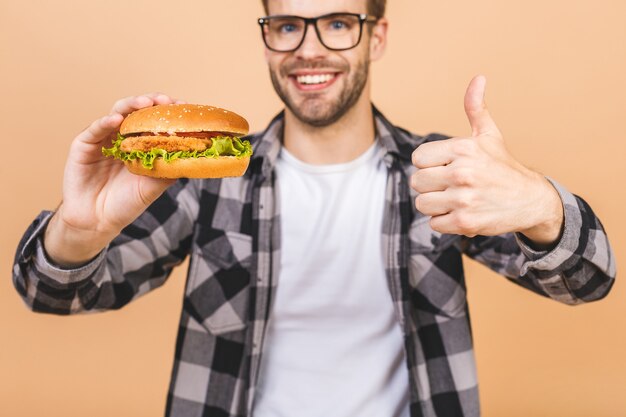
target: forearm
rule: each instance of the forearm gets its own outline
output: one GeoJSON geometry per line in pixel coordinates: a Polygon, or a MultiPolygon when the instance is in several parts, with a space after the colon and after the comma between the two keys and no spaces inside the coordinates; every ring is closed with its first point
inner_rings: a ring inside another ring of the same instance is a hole
{"type": "Polygon", "coordinates": [[[526,242],[520,235],[516,235],[517,241],[524,255],[525,261],[521,267],[519,279],[537,287],[538,291],[566,304],[578,304],[601,299],[608,294],[616,275],[615,257],[606,232],[602,224],[591,208],[582,198],[570,193],[557,183],[552,181],[563,202],[564,224],[562,236],[552,250],[539,250],[526,242]]]}
{"type": "MultiPolygon", "coordinates": [[[[28,306],[36,311],[60,314],[70,314],[86,310],[93,311],[119,308],[136,298],[163,283],[174,266],[182,262],[189,250],[195,213],[189,210],[190,206],[187,201],[195,198],[192,192],[181,185],[165,194],[132,224],[126,228],[103,250],[94,244],[89,250],[80,252],[81,256],[94,258],[70,268],[59,265],[44,250],[44,233],[54,218],[50,212],[43,212],[28,229],[18,247],[13,272],[14,285],[28,306]],[[157,222],[163,212],[172,213],[161,224],[157,222]]],[[[71,246],[59,247],[62,252],[74,251],[71,246]]],[[[57,229],[51,228],[53,238],[57,229]]]]}
{"type": "Polygon", "coordinates": [[[465,240],[463,249],[466,254],[515,282],[535,292],[567,304],[578,304],[603,298],[610,290],[616,274],[615,258],[606,233],[600,221],[586,202],[581,198],[570,193],[557,183],[551,180],[561,199],[564,213],[563,230],[559,238],[550,249],[537,248],[520,233],[489,237],[483,236],[465,240]]]}
{"type": "Polygon", "coordinates": [[[71,268],[64,268],[60,267],[49,259],[43,248],[43,235],[54,213],[44,211],[37,217],[26,231],[17,249],[13,271],[13,283],[26,305],[34,311],[58,314],[70,314],[91,308],[98,308],[100,291],[84,291],[89,286],[95,289],[102,284],[102,273],[106,267],[104,260],[105,252],[101,252],[98,257],[79,267],[71,268]]]}

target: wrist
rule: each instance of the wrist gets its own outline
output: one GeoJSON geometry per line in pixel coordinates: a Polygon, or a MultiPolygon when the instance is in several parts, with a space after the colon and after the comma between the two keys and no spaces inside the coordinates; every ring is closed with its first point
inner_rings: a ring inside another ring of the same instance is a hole
{"type": "Polygon", "coordinates": [[[535,221],[533,226],[519,231],[536,246],[541,249],[547,249],[555,246],[561,237],[563,232],[564,222],[564,210],[562,201],[558,192],[554,187],[544,176],[537,174],[539,176],[540,192],[537,193],[539,203],[535,206],[535,211],[539,217],[535,221]]]}
{"type": "Polygon", "coordinates": [[[44,232],[43,239],[43,246],[46,254],[51,261],[58,266],[64,268],[73,268],[84,265],[94,258],[106,247],[116,234],[110,234],[98,232],[91,230],[84,230],[73,226],[62,218],[60,211],[57,211],[50,220],[44,232]]]}

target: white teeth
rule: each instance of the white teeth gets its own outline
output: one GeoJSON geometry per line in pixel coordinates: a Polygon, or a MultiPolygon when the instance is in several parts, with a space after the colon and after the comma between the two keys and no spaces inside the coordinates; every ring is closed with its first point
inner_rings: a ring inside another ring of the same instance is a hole
{"type": "Polygon", "coordinates": [[[297,81],[302,84],[310,85],[319,84],[325,83],[329,81],[333,78],[333,74],[327,74],[319,75],[315,74],[317,75],[305,75],[297,76],[297,81]]]}

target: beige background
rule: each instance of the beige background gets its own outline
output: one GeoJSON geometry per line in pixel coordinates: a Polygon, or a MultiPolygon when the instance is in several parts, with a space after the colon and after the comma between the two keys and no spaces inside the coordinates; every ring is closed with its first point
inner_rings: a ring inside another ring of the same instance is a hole
{"type": "MultiPolygon", "coordinates": [[[[53,209],[59,201],[64,160],[71,138],[92,120],[106,113],[118,97],[158,90],[192,102],[215,104],[240,112],[248,118],[253,130],[260,130],[281,107],[268,80],[255,18],[263,14],[258,0],[122,1],[118,0],[0,1],[0,111],[3,129],[3,157],[0,166],[0,184],[2,191],[0,260],[0,416],[148,416],[163,415],[184,281],[184,268],[177,271],[164,287],[117,312],[75,317],[57,317],[29,313],[11,286],[10,272],[14,249],[23,231],[41,208],[53,209]]],[[[455,135],[469,134],[462,103],[465,86],[476,72],[488,76],[488,102],[513,154],[526,165],[551,176],[588,201],[602,220],[614,245],[619,268],[626,264],[626,221],[624,217],[626,167],[626,3],[622,0],[427,1],[389,0],[390,42],[386,57],[374,66],[374,101],[392,121],[418,133],[437,131],[455,135]]],[[[626,416],[626,290],[619,279],[608,298],[595,304],[571,308],[526,292],[471,261],[466,262],[484,416],[626,416]]]]}

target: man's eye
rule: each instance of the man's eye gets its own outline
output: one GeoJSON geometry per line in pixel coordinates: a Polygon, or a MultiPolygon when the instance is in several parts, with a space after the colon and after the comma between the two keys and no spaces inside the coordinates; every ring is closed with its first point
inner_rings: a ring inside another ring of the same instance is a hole
{"type": "Polygon", "coordinates": [[[330,23],[330,27],[333,29],[338,30],[345,29],[349,26],[343,21],[339,20],[335,20],[330,23]]]}
{"type": "Polygon", "coordinates": [[[296,31],[297,29],[296,25],[292,24],[284,24],[280,26],[280,32],[286,33],[290,33],[296,31]]]}

